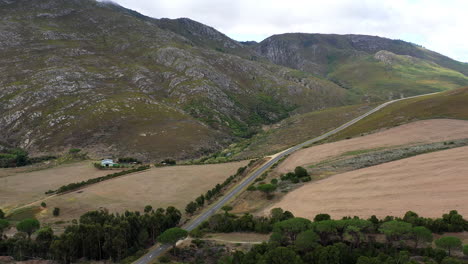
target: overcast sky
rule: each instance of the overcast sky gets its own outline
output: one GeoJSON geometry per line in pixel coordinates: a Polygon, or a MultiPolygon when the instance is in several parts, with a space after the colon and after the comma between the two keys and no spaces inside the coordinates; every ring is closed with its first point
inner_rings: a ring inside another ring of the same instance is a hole
{"type": "Polygon", "coordinates": [[[375,35],[408,41],[422,45],[427,48],[461,61],[468,62],[468,0],[236,0],[113,0],[119,4],[154,18],[172,18],[187,17],[213,27],[236,40],[242,41],[251,40],[260,41],[271,35],[292,32],[319,33],[332,33],[345,34],[349,33],[375,35]]]}

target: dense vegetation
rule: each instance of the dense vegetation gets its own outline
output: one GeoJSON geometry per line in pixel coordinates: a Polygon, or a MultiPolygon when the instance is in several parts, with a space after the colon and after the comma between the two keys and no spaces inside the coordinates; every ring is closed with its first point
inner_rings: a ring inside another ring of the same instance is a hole
{"type": "Polygon", "coordinates": [[[132,169],[130,169],[119,172],[114,173],[99,177],[95,178],[89,179],[85,181],[75,183],[71,183],[60,187],[55,191],[51,190],[47,192],[46,193],[46,194],[57,193],[61,193],[78,189],[84,186],[96,183],[114,178],[128,174],[145,170],[149,169],[151,167],[148,165],[143,165],[132,169]]]}
{"type": "Polygon", "coordinates": [[[52,259],[64,263],[69,263],[80,259],[97,260],[106,260],[111,259],[116,262],[131,262],[133,258],[123,259],[135,254],[141,254],[144,249],[155,243],[157,237],[166,230],[178,226],[182,214],[175,207],[169,207],[165,210],[160,208],[141,214],[137,212],[126,212],[122,214],[111,214],[106,211],[91,211],[81,216],[79,220],[66,228],[64,233],[58,236],[54,234],[50,227],[41,227],[36,219],[26,219],[17,224],[17,228],[19,232],[10,238],[4,239],[1,232],[6,228],[4,224],[5,220],[0,219],[0,255],[12,256],[17,260],[36,258],[52,259]],[[30,236],[34,233],[33,238],[30,236]]]}
{"type": "MultiPolygon", "coordinates": [[[[414,212],[407,212],[403,218],[387,217],[381,220],[374,216],[368,219],[346,217],[340,220],[331,220],[328,214],[320,214],[316,216],[313,222],[307,219],[295,217],[290,213],[277,208],[272,210],[270,218],[262,217],[254,217],[248,214],[240,217],[226,213],[215,215],[197,229],[192,231],[191,235],[200,237],[207,232],[236,232],[240,231],[266,233],[272,232],[269,242],[254,246],[249,252],[224,252],[218,263],[254,264],[259,263],[287,263],[336,264],[369,264],[386,263],[390,264],[407,263],[463,263],[457,259],[450,257],[454,250],[461,250],[463,244],[459,238],[450,236],[445,236],[435,241],[436,249],[432,248],[430,243],[433,239],[433,233],[452,232],[460,232],[468,230],[468,222],[454,210],[438,219],[421,218],[414,212]],[[415,261],[414,256],[419,256],[420,262],[415,261]],[[379,239],[382,235],[386,240],[379,239]]],[[[196,256],[192,256],[190,263],[203,263],[196,256]]],[[[185,256],[190,255],[191,248],[181,250],[186,254],[178,254],[185,256]]],[[[189,259],[176,259],[184,262],[189,259]]]]}
{"type": "Polygon", "coordinates": [[[19,167],[41,162],[58,158],[55,156],[51,156],[51,155],[35,157],[29,157],[28,152],[22,149],[18,148],[6,148],[2,150],[0,145],[0,168],[19,167]]]}

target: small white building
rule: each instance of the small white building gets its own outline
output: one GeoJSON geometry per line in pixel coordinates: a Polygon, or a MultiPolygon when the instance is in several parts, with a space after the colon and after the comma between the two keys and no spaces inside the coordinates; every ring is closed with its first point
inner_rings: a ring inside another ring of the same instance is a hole
{"type": "Polygon", "coordinates": [[[108,167],[110,167],[114,165],[114,163],[112,159],[105,159],[101,160],[101,166],[108,167]]]}

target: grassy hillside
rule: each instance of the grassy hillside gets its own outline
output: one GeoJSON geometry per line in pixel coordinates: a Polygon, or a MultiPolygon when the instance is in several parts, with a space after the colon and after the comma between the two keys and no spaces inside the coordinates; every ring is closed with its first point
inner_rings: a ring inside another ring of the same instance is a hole
{"type": "Polygon", "coordinates": [[[241,159],[255,157],[260,157],[269,154],[273,154],[279,152],[292,146],[298,144],[329,131],[354,118],[372,109],[375,105],[364,104],[360,105],[356,105],[333,108],[301,114],[295,115],[284,120],[277,124],[264,127],[264,131],[257,134],[251,138],[240,141],[231,145],[226,149],[219,153],[218,157],[222,157],[236,159],[241,159]]]}
{"type": "Polygon", "coordinates": [[[406,100],[392,104],[388,106],[332,137],[330,140],[339,140],[372,132],[380,129],[392,127],[417,120],[440,118],[448,118],[468,120],[468,87],[465,87],[433,95],[406,100]]]}
{"type": "Polygon", "coordinates": [[[459,72],[442,67],[435,63],[416,58],[409,56],[397,55],[387,51],[381,51],[372,56],[365,56],[358,58],[348,59],[346,63],[340,63],[328,77],[333,80],[350,89],[350,92],[358,96],[371,96],[383,100],[395,98],[402,96],[409,96],[452,89],[468,84],[468,77],[459,72]]]}

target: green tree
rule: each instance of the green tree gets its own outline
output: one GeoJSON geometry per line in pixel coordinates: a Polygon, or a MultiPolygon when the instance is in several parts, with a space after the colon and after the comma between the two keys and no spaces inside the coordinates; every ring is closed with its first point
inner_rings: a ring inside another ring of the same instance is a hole
{"type": "Polygon", "coordinates": [[[41,205],[41,207],[46,208],[47,206],[45,202],[42,202],[41,205]]]}
{"type": "Polygon", "coordinates": [[[225,211],[225,214],[228,214],[229,211],[233,210],[233,207],[228,205],[226,205],[222,207],[221,210],[225,211]]]}
{"type": "Polygon", "coordinates": [[[53,210],[53,216],[59,216],[60,214],[60,208],[55,207],[53,210]]]}
{"type": "Polygon", "coordinates": [[[387,222],[383,223],[379,229],[379,231],[383,233],[386,237],[388,242],[388,244],[390,244],[394,241],[398,241],[399,240],[404,236],[405,236],[411,233],[412,229],[412,225],[408,223],[401,221],[394,220],[387,222]]]}
{"type": "Polygon", "coordinates": [[[265,264],[301,264],[303,263],[300,257],[292,250],[288,248],[284,247],[278,247],[268,252],[263,256],[263,257],[260,263],[265,264]]]}
{"type": "Polygon", "coordinates": [[[158,242],[165,244],[171,244],[173,247],[174,252],[175,250],[176,244],[178,240],[184,239],[187,237],[188,233],[186,230],[176,227],[165,230],[158,238],[158,242]]]}
{"type": "Polygon", "coordinates": [[[147,213],[151,212],[153,208],[152,207],[151,205],[146,205],[144,209],[144,212],[147,213]]]}
{"type": "Polygon", "coordinates": [[[417,248],[420,242],[432,242],[433,237],[431,231],[425,227],[421,226],[417,226],[412,228],[412,237],[414,241],[414,247],[417,248]]]}
{"type": "Polygon", "coordinates": [[[323,220],[325,221],[315,222],[313,223],[313,227],[316,233],[319,235],[321,242],[322,245],[326,245],[330,242],[330,237],[336,234],[337,232],[337,225],[336,221],[330,220],[323,220]]]}
{"type": "Polygon", "coordinates": [[[4,219],[0,219],[0,240],[2,240],[3,235],[3,231],[9,227],[9,223],[8,221],[4,219]]]}
{"type": "Polygon", "coordinates": [[[324,221],[327,220],[331,220],[331,218],[329,214],[317,214],[314,218],[314,222],[324,221]]]}
{"type": "Polygon", "coordinates": [[[370,229],[371,229],[372,225],[371,221],[360,219],[349,219],[351,220],[346,220],[347,224],[344,231],[349,237],[350,235],[354,247],[357,248],[359,247],[362,239],[365,238],[363,234],[364,233],[370,229]]]}
{"type": "Polygon", "coordinates": [[[454,250],[459,249],[462,247],[462,243],[460,239],[456,237],[450,236],[445,236],[435,240],[435,243],[438,248],[441,248],[448,251],[448,255],[451,256],[451,251],[454,250]]]}
{"type": "Polygon", "coordinates": [[[306,252],[312,250],[318,246],[319,236],[312,230],[307,230],[298,234],[294,243],[298,249],[304,252],[306,252]]]}
{"type": "Polygon", "coordinates": [[[326,246],[328,247],[323,247],[318,250],[318,264],[339,264],[340,262],[340,255],[341,255],[339,250],[338,247],[334,246],[326,246]]]}
{"type": "Polygon", "coordinates": [[[0,208],[0,219],[4,219],[5,218],[5,214],[0,208]]]}
{"type": "Polygon", "coordinates": [[[192,214],[196,211],[198,206],[197,203],[193,202],[192,200],[186,207],[185,210],[188,214],[192,214]]]}
{"type": "Polygon", "coordinates": [[[295,168],[294,173],[297,177],[301,178],[304,177],[309,176],[309,175],[306,169],[300,166],[299,166],[295,168]]]}
{"type": "Polygon", "coordinates": [[[266,194],[267,198],[271,198],[271,193],[275,191],[277,187],[276,185],[270,184],[262,184],[257,187],[257,190],[264,192],[266,194]]]}
{"type": "Polygon", "coordinates": [[[466,245],[464,245],[463,248],[463,254],[466,256],[468,256],[468,244],[466,245]]]}
{"type": "Polygon", "coordinates": [[[307,219],[298,217],[294,218],[293,218],[276,223],[273,227],[273,231],[283,235],[292,242],[296,240],[296,236],[300,233],[309,229],[310,229],[311,225],[311,221],[307,219]]]}
{"type": "Polygon", "coordinates": [[[53,230],[49,227],[44,227],[46,228],[42,228],[37,231],[36,244],[39,250],[37,251],[41,252],[43,258],[47,257],[46,253],[48,252],[51,244],[54,238],[53,230]]]}
{"type": "Polygon", "coordinates": [[[38,220],[36,219],[28,218],[30,219],[26,219],[18,223],[16,227],[18,231],[23,232],[27,234],[29,239],[34,232],[40,228],[40,224],[38,220]]]}
{"type": "Polygon", "coordinates": [[[196,201],[199,207],[203,206],[205,201],[205,198],[203,194],[196,198],[196,201]]]}

